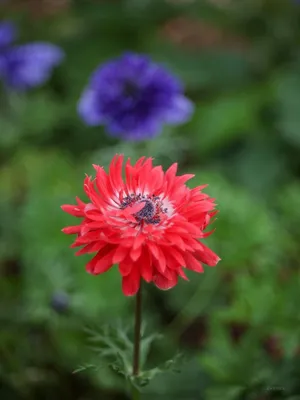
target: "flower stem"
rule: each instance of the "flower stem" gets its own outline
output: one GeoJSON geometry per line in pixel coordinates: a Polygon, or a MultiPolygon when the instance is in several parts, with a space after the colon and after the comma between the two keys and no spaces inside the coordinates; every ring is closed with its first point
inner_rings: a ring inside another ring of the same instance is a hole
{"type": "Polygon", "coordinates": [[[140,393],[138,389],[138,388],[133,385],[132,386],[132,400],[140,400],[140,393]]]}
{"type": "Polygon", "coordinates": [[[133,365],[133,376],[137,376],[138,375],[140,371],[140,367],[139,363],[140,359],[140,343],[141,331],[142,309],[142,287],[140,287],[139,291],[138,291],[136,296],[135,317],[135,322],[134,343],[133,365]]]}
{"type": "MultiPolygon", "coordinates": [[[[133,377],[138,376],[140,371],[140,343],[141,333],[142,311],[142,287],[140,286],[139,290],[136,295],[135,316],[134,341],[133,360],[133,369],[132,373],[133,377]]],[[[140,400],[140,392],[133,382],[132,385],[132,400],[140,400]]]]}

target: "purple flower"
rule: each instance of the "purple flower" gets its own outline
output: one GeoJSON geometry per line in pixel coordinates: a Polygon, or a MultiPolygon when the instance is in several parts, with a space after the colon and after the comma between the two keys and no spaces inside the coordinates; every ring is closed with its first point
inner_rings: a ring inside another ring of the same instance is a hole
{"type": "Polygon", "coordinates": [[[12,44],[12,43],[15,39],[17,35],[17,31],[15,26],[12,22],[6,21],[0,23],[0,51],[12,44]]]}
{"type": "Polygon", "coordinates": [[[2,56],[3,61],[0,64],[0,74],[7,85],[19,90],[25,90],[42,84],[49,79],[53,68],[61,62],[64,56],[64,54],[60,48],[54,45],[47,43],[31,43],[29,44],[13,47],[2,56]]]}
{"type": "Polygon", "coordinates": [[[189,119],[193,111],[193,104],[184,96],[181,82],[164,68],[151,61],[148,57],[136,54],[128,53],[115,60],[106,63],[98,68],[92,76],[88,85],[83,93],[78,105],[78,112],[85,123],[92,126],[101,125],[106,125],[111,135],[128,139],[140,140],[150,138],[160,133],[163,124],[178,124],[183,123],[189,119]]]}
{"type": "Polygon", "coordinates": [[[64,54],[60,48],[50,43],[33,43],[17,46],[12,45],[17,35],[16,26],[12,23],[8,21],[0,23],[0,78],[8,86],[17,90],[25,90],[42,84],[49,79],[52,69],[62,61],[64,54]]]}
{"type": "Polygon", "coordinates": [[[59,292],[55,292],[52,296],[50,304],[53,309],[57,312],[59,313],[63,313],[67,311],[69,307],[70,303],[69,295],[64,292],[60,291],[59,292]]]}

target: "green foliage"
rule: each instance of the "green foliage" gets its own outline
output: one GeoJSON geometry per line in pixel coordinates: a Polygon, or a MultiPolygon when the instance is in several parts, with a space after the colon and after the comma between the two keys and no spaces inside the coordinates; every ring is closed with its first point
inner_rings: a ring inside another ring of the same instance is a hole
{"type": "Polygon", "coordinates": [[[99,277],[88,275],[84,269],[89,256],[74,257],[74,250],[69,248],[72,238],[62,234],[61,229],[75,220],[61,211],[60,205],[75,202],[75,196],[84,197],[82,184],[85,174],[93,174],[92,162],[106,167],[114,153],[122,153],[135,159],[143,155],[151,156],[165,167],[178,160],[181,173],[196,173],[192,186],[208,183],[207,193],[216,198],[220,211],[213,226],[217,231],[205,241],[223,259],[216,268],[205,267],[204,274],[187,273],[191,282],[182,281],[171,291],[161,292],[146,284],[144,306],[147,331],[163,334],[142,335],[142,372],[133,383],[142,391],[141,398],[191,400],[260,400],[279,399],[298,400],[300,395],[299,330],[300,182],[300,112],[299,2],[270,0],[120,0],[100,1],[75,0],[68,2],[25,2],[22,10],[8,1],[1,5],[2,19],[15,19],[20,25],[21,41],[52,41],[62,46],[66,53],[65,61],[42,88],[20,94],[1,91],[0,108],[0,273],[1,304],[0,309],[0,394],[2,399],[125,399],[128,392],[125,382],[130,383],[132,364],[132,318],[133,300],[122,295],[120,276],[116,267],[99,277]],[[101,127],[87,128],[76,113],[78,99],[92,72],[100,63],[127,50],[148,53],[176,73],[185,83],[187,94],[195,103],[195,113],[188,125],[177,127],[166,127],[159,138],[143,143],[123,142],[110,138],[101,127]],[[82,329],[87,326],[96,326],[92,334],[82,329]]]}
{"type": "Polygon", "coordinates": [[[101,327],[91,328],[85,329],[89,342],[91,348],[96,355],[97,364],[81,364],[73,373],[83,372],[91,369],[98,371],[104,368],[109,368],[118,374],[123,376],[139,391],[150,383],[150,381],[158,375],[168,372],[179,372],[183,362],[183,358],[181,354],[176,354],[176,356],[151,369],[147,369],[146,365],[151,346],[154,341],[158,339],[162,339],[162,335],[156,334],[152,334],[147,337],[142,329],[140,344],[140,373],[136,376],[132,376],[132,362],[134,346],[131,339],[132,333],[129,328],[120,323],[116,326],[110,325],[105,325],[101,327]]]}

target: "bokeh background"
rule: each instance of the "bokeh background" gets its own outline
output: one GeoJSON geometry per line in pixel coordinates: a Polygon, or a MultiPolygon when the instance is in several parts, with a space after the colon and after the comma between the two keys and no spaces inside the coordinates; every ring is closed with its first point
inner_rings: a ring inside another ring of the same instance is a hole
{"type": "Polygon", "coordinates": [[[170,291],[162,292],[148,285],[144,297],[144,318],[147,331],[163,333],[164,337],[154,343],[149,354],[148,365],[152,367],[169,359],[178,351],[184,352],[186,358],[179,364],[180,374],[170,371],[156,376],[144,390],[144,399],[215,400],[235,400],[300,399],[300,315],[299,311],[300,201],[300,3],[292,0],[20,0],[0,1],[1,18],[14,20],[20,29],[20,42],[49,41],[62,47],[66,54],[65,60],[44,86],[21,94],[11,92],[0,108],[1,183],[0,206],[0,260],[1,272],[0,395],[3,400],[68,399],[77,400],[120,400],[129,398],[124,379],[104,363],[100,353],[91,349],[85,326],[97,325],[96,330],[120,320],[130,325],[133,315],[134,299],[123,297],[117,268],[99,277],[87,275],[84,268],[87,257],[76,257],[70,248],[71,238],[61,233],[61,228],[74,221],[60,210],[60,204],[71,203],[76,195],[83,195],[82,184],[85,173],[92,174],[92,162],[105,166],[116,152],[135,158],[150,154],[165,167],[176,161],[180,162],[180,172],[196,173],[192,185],[208,183],[207,193],[216,198],[220,212],[215,223],[216,232],[206,242],[223,259],[216,268],[206,268],[204,275],[190,274],[190,283],[183,281],[170,291]],[[86,127],[77,116],[76,105],[92,71],[102,62],[127,50],[148,53],[156,61],[165,65],[185,82],[187,95],[195,102],[196,110],[189,124],[175,128],[166,128],[160,136],[149,142],[122,142],[108,137],[103,129],[86,127]],[[82,372],[73,374],[78,367],[82,372]]]}

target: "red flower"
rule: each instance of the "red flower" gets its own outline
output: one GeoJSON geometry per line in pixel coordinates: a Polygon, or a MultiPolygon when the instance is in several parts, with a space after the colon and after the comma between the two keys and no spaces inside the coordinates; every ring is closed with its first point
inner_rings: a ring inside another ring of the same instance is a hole
{"type": "Polygon", "coordinates": [[[97,253],[86,266],[88,272],[96,275],[107,271],[115,264],[119,264],[119,270],[122,276],[122,288],[125,295],[134,295],[138,291],[141,277],[147,282],[154,282],[159,289],[168,289],[176,285],[179,276],[187,280],[183,267],[200,273],[204,271],[201,262],[214,267],[220,259],[216,254],[198,240],[207,236],[212,232],[202,233],[216,213],[214,199],[201,192],[205,185],[190,189],[184,183],[195,175],[176,176],[177,164],[173,164],[164,174],[161,166],[152,167],[152,159],[143,157],[138,160],[135,165],[131,165],[129,158],[125,166],[125,182],[122,177],[123,163],[123,155],[116,155],[111,162],[108,175],[101,166],[94,165],[96,172],[96,179],[86,176],[83,189],[91,202],[84,203],[77,197],[77,205],[62,205],[64,212],[83,219],[79,225],[63,228],[65,234],[76,234],[77,238],[71,247],[84,246],[75,254],[97,253]]]}

